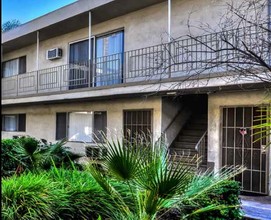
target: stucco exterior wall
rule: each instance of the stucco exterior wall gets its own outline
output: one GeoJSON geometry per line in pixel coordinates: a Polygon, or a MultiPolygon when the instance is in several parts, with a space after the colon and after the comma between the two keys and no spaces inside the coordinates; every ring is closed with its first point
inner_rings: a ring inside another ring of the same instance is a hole
{"type": "MultiPolygon", "coordinates": [[[[45,139],[49,141],[55,141],[56,127],[56,113],[59,112],[93,111],[107,111],[107,127],[114,137],[116,134],[120,136],[123,129],[123,110],[146,109],[152,109],[153,113],[153,126],[154,140],[156,140],[160,137],[161,131],[161,97],[151,97],[147,99],[140,98],[118,99],[88,102],[75,102],[67,104],[59,104],[37,105],[28,106],[20,107],[7,107],[2,109],[2,114],[11,114],[26,113],[26,132],[2,132],[2,138],[10,138],[15,135],[28,135],[33,136],[37,138],[41,138],[45,139]]],[[[76,150],[82,151],[82,148],[76,150]]],[[[75,144],[74,146],[81,147],[75,144]]]]}
{"type": "MultiPolygon", "coordinates": [[[[124,50],[127,51],[154,45],[159,44],[162,42],[167,42],[167,31],[168,19],[167,14],[168,10],[167,5],[167,1],[118,17],[92,26],[92,34],[93,36],[105,33],[117,29],[124,28],[124,50]]],[[[171,25],[172,37],[175,38],[188,34],[187,23],[189,17],[192,24],[199,26],[201,22],[210,24],[210,26],[215,27],[219,20],[225,9],[225,4],[226,0],[172,0],[172,8],[171,25]]],[[[88,27],[74,32],[56,37],[40,42],[39,53],[39,69],[48,68],[61,65],[68,63],[69,51],[69,43],[88,38],[88,27]],[[46,50],[58,47],[63,49],[63,58],[52,61],[46,60],[46,50]]],[[[36,70],[36,44],[30,46],[4,55],[4,60],[7,60],[18,57],[22,55],[27,55],[27,71],[32,71],[36,70]]],[[[199,35],[203,33],[203,30],[194,27],[193,33],[199,35]]]]}
{"type": "MultiPolygon", "coordinates": [[[[222,108],[225,107],[235,106],[236,107],[241,106],[239,107],[246,106],[254,106],[259,105],[263,103],[268,103],[268,100],[270,100],[270,96],[268,96],[264,90],[260,91],[245,91],[222,93],[217,93],[209,94],[208,101],[208,162],[214,163],[214,170],[218,170],[222,165],[222,148],[221,144],[222,140],[221,134],[222,134],[221,130],[222,122],[222,108]]],[[[269,157],[267,157],[267,161],[269,161],[269,169],[271,172],[271,161],[270,163],[271,148],[269,148],[269,157]]],[[[269,193],[271,193],[271,184],[269,184],[269,193]]],[[[271,176],[269,172],[270,181],[271,183],[271,176]]]]}

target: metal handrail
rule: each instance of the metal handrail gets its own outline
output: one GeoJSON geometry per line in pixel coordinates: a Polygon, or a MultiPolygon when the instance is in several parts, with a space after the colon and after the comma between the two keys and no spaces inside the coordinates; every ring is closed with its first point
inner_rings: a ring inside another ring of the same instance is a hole
{"type": "Polygon", "coordinates": [[[197,143],[195,147],[195,149],[198,153],[197,154],[197,168],[199,168],[203,163],[206,160],[205,155],[206,146],[205,145],[206,140],[207,130],[206,130],[197,143]]]}
{"type": "MultiPolygon", "coordinates": [[[[202,74],[222,71],[222,66],[228,70],[229,66],[225,61],[225,57],[236,57],[236,66],[243,62],[241,55],[234,51],[228,50],[222,50],[225,45],[223,39],[227,38],[233,45],[241,45],[242,41],[246,40],[252,43],[259,35],[266,36],[267,32],[263,27],[258,31],[259,26],[250,26],[248,27],[213,33],[196,37],[182,38],[177,39],[171,42],[110,55],[108,56],[94,58],[93,60],[88,60],[82,63],[68,64],[39,70],[5,78],[2,79],[2,96],[7,97],[52,92],[89,87],[108,86],[119,84],[152,80],[159,80],[169,78],[188,76],[196,72],[200,72],[202,74]],[[220,66],[211,70],[210,65],[214,62],[219,62],[220,66]]],[[[263,52],[263,59],[269,59],[267,47],[263,52]]]]}

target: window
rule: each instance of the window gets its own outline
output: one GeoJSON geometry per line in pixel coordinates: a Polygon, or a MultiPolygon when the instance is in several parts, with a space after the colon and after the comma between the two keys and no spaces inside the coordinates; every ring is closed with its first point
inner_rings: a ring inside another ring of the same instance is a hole
{"type": "Polygon", "coordinates": [[[148,141],[149,140],[151,139],[152,129],[152,110],[125,110],[124,113],[124,120],[123,118],[124,124],[124,135],[126,140],[130,140],[131,141],[135,140],[139,136],[145,135],[148,141]]]}
{"type": "Polygon", "coordinates": [[[22,74],[26,72],[26,56],[25,56],[15,59],[4,62],[3,61],[2,72],[2,77],[10,77],[15,75],[22,74]]]}
{"type": "Polygon", "coordinates": [[[91,142],[98,141],[96,142],[102,141],[102,137],[101,132],[106,133],[107,119],[106,112],[100,111],[102,112],[81,112],[59,113],[56,114],[56,138],[57,140],[61,139],[66,138],[70,141],[91,142]]]}
{"type": "Polygon", "coordinates": [[[124,31],[116,32],[102,36],[96,38],[96,67],[95,86],[104,86],[109,85],[118,84],[122,82],[122,69],[124,45],[124,31]]]}
{"type": "Polygon", "coordinates": [[[13,115],[2,115],[2,131],[26,131],[26,114],[15,114],[13,115]]]}

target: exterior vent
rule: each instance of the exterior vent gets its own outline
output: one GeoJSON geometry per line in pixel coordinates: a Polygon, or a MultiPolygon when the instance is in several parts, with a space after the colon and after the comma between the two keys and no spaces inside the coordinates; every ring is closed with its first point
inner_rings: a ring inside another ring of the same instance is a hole
{"type": "Polygon", "coordinates": [[[46,57],[47,60],[52,60],[57,59],[62,57],[62,49],[60,48],[52,48],[54,49],[47,50],[46,57]]]}

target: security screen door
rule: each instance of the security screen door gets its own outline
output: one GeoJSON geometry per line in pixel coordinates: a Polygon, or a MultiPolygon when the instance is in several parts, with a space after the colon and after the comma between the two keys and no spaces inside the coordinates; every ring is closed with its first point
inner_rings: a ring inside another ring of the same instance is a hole
{"type": "Polygon", "coordinates": [[[259,115],[265,114],[257,107],[233,107],[229,108],[223,108],[222,137],[222,165],[244,165],[247,169],[241,174],[240,174],[234,178],[241,183],[242,191],[263,194],[267,194],[268,192],[267,186],[268,174],[268,152],[265,148],[268,137],[264,137],[259,134],[255,135],[259,130],[252,130],[251,127],[264,121],[255,121],[259,115]],[[263,138],[256,142],[254,141],[261,137],[263,138]]]}

